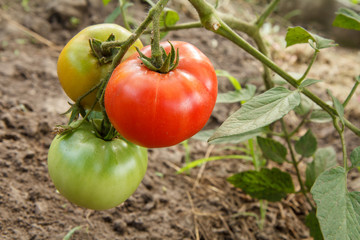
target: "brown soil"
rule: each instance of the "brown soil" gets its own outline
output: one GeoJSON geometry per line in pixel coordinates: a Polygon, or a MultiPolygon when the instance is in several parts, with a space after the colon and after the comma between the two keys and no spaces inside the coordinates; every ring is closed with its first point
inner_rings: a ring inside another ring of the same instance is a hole
{"type": "MultiPolygon", "coordinates": [[[[59,115],[67,109],[67,99],[57,80],[56,63],[59,50],[74,34],[87,25],[103,22],[117,1],[105,7],[101,7],[101,1],[37,0],[29,1],[29,10],[21,6],[20,1],[0,0],[0,122],[0,239],[61,239],[74,227],[81,226],[70,239],[257,239],[261,240],[294,239],[310,239],[309,232],[304,224],[304,219],[310,208],[302,196],[292,194],[278,203],[269,203],[264,228],[260,230],[253,214],[259,215],[259,203],[226,182],[226,178],[237,172],[253,168],[248,162],[231,159],[209,163],[193,170],[188,175],[175,173],[184,163],[185,150],[182,145],[166,148],[149,150],[149,166],[145,178],[133,196],[120,206],[106,211],[94,211],[81,208],[70,203],[57,192],[47,173],[47,151],[54,135],[51,131],[55,125],[66,123],[66,117],[59,115]],[[76,26],[69,24],[69,18],[74,16],[80,20],[80,24],[76,26]]],[[[182,39],[194,44],[207,54],[217,69],[225,69],[241,80],[261,85],[261,65],[250,56],[227,41],[203,29],[169,33],[167,38],[173,40],[182,39]]],[[[323,96],[326,88],[332,88],[335,95],[341,97],[351,89],[353,76],[359,73],[359,51],[340,48],[323,51],[312,72],[312,77],[324,79],[324,84],[313,90],[323,96]]],[[[303,72],[310,57],[303,45],[284,51],[280,40],[271,41],[274,59],[287,70],[303,72]]],[[[234,153],[233,150],[226,150],[221,146],[190,140],[191,159],[234,153]]],[[[316,134],[320,139],[320,146],[339,145],[337,136],[330,125],[316,125],[316,134]]],[[[232,112],[239,107],[235,105],[217,105],[208,126],[217,126],[232,112]]],[[[359,126],[358,119],[360,115],[357,98],[360,94],[350,103],[349,118],[359,126]]],[[[360,190],[360,178],[358,172],[351,172],[351,189],[360,190]]],[[[186,12],[186,6],[179,0],[175,6],[185,10],[181,20],[192,18],[193,12],[186,12]]],[[[141,19],[148,6],[135,1],[141,11],[134,12],[136,18],[141,19]]],[[[349,150],[360,144],[359,140],[348,132],[349,150]]],[[[224,79],[219,79],[219,92],[231,89],[224,79]]],[[[298,189],[293,169],[285,163],[281,168],[290,172],[298,189]]],[[[303,172],[306,165],[300,165],[303,172]]]]}

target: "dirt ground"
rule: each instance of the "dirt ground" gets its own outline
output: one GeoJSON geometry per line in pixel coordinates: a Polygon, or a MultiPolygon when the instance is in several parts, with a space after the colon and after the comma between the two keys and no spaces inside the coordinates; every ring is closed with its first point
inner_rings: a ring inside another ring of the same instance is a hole
{"type": "MultiPolygon", "coordinates": [[[[54,135],[51,131],[56,124],[66,124],[66,117],[59,115],[67,110],[67,97],[63,92],[57,79],[56,64],[59,51],[70,38],[85,26],[102,22],[111,12],[117,1],[103,8],[101,1],[89,0],[58,0],[54,1],[38,0],[29,1],[29,5],[21,6],[21,1],[0,0],[0,194],[0,239],[61,239],[74,227],[81,226],[70,239],[242,239],[247,240],[310,239],[308,230],[304,223],[304,219],[310,208],[302,196],[292,194],[278,203],[269,203],[264,228],[259,229],[255,215],[259,215],[259,203],[226,182],[226,178],[237,172],[252,169],[252,165],[246,161],[230,159],[208,163],[202,170],[195,168],[188,174],[175,174],[185,161],[185,148],[181,145],[159,149],[150,149],[148,170],[144,179],[133,196],[120,206],[106,211],[94,211],[81,208],[70,203],[57,192],[49,177],[47,169],[47,152],[54,135]],[[74,16],[80,23],[70,23],[74,16]]],[[[204,30],[190,30],[170,33],[167,38],[171,40],[185,40],[195,45],[209,56],[216,69],[226,69],[243,82],[261,85],[261,64],[229,42],[204,30]]],[[[312,78],[324,79],[323,83],[312,89],[326,99],[325,91],[328,87],[340,98],[350,91],[354,76],[360,72],[360,50],[338,47],[323,51],[310,74],[312,78]]],[[[303,72],[311,56],[311,49],[303,46],[283,49],[283,33],[274,33],[271,29],[266,34],[275,61],[289,71],[303,72]]],[[[191,159],[234,153],[233,150],[224,150],[224,146],[212,145],[190,139],[191,159]]],[[[329,124],[312,124],[321,147],[332,145],[338,148],[338,137],[329,124]]],[[[217,105],[208,125],[218,126],[228,115],[240,106],[234,105],[217,105]]],[[[359,90],[349,105],[348,117],[359,127],[360,107],[359,90]]],[[[181,21],[192,20],[194,14],[180,1],[173,1],[176,8],[184,10],[181,21]]],[[[360,177],[358,172],[350,172],[349,188],[360,191],[360,177]]],[[[136,18],[142,19],[148,6],[138,1],[134,1],[139,10],[131,12],[136,18]]],[[[351,150],[360,144],[359,139],[349,132],[346,136],[351,150]]],[[[285,164],[280,167],[293,175],[296,189],[299,189],[292,167],[285,164]]],[[[219,92],[231,89],[224,79],[219,79],[219,92]]],[[[286,121],[297,121],[291,114],[286,121]]],[[[305,171],[305,164],[301,164],[301,170],[305,171]]]]}

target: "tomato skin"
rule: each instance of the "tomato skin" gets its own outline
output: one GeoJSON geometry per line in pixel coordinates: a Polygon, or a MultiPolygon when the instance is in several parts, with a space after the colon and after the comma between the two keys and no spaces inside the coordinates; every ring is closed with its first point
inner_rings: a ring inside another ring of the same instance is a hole
{"type": "Polygon", "coordinates": [[[57,190],[70,201],[82,207],[98,210],[108,209],[116,206],[125,201],[137,188],[144,176],[147,168],[147,150],[122,139],[115,139],[111,141],[106,141],[95,136],[95,132],[92,126],[89,122],[84,122],[79,128],[70,133],[60,136],[56,136],[51,144],[48,155],[48,168],[50,176],[57,190]]]}
{"type": "MultiPolygon", "coordinates": [[[[217,79],[215,71],[209,59],[193,45],[185,42],[173,41],[173,46],[179,49],[180,58],[178,67],[166,74],[155,72],[146,68],[138,57],[137,53],[119,65],[114,71],[105,90],[105,108],[111,122],[119,133],[128,140],[139,145],[150,148],[171,146],[191,137],[205,125],[211,114],[216,101],[217,93],[217,79]]],[[[150,45],[141,50],[146,56],[150,57],[151,53],[150,45]]],[[[171,50],[168,42],[161,44],[167,53],[171,50]]]]}
{"type": "MultiPolygon", "coordinates": [[[[87,27],[74,36],[66,45],[61,52],[58,59],[57,68],[58,77],[62,87],[67,95],[75,102],[78,98],[87,92],[108,74],[112,63],[103,64],[101,65],[97,58],[92,53],[89,43],[89,39],[94,38],[101,41],[105,41],[111,34],[115,34],[115,40],[124,41],[132,34],[121,26],[114,24],[98,24],[87,27]]],[[[86,108],[90,108],[96,100],[96,91],[94,91],[80,103],[86,108]]],[[[138,40],[130,48],[123,59],[125,59],[136,52],[135,46],[141,49],[143,46],[140,40],[138,40]]],[[[100,109],[98,105],[96,109],[100,109]]]]}

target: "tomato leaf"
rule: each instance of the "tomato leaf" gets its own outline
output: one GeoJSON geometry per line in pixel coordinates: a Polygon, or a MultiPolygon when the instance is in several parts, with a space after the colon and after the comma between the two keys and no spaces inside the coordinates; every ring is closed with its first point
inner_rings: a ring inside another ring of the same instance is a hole
{"type": "Polygon", "coordinates": [[[219,77],[226,77],[228,79],[235,89],[236,90],[240,90],[241,88],[241,86],[238,80],[228,72],[224,70],[216,70],[216,75],[219,77]]]}
{"type": "Polygon", "coordinates": [[[315,152],[317,148],[317,141],[311,130],[309,129],[304,136],[301,137],[295,144],[295,149],[297,153],[305,157],[309,157],[313,155],[315,152]]]}
{"type": "Polygon", "coordinates": [[[315,182],[311,190],[314,199],[317,205],[317,215],[323,235],[325,239],[360,239],[360,231],[359,227],[360,219],[360,192],[348,192],[346,180],[346,170],[342,167],[339,166],[334,168],[327,170],[320,175],[315,182]]]}
{"type": "Polygon", "coordinates": [[[250,84],[245,86],[247,87],[236,91],[230,91],[226,93],[222,93],[218,94],[217,98],[216,103],[232,103],[246,101],[250,100],[255,94],[256,88],[256,86],[250,84]]]}
{"type": "Polygon", "coordinates": [[[257,139],[258,144],[265,158],[266,158],[279,163],[284,163],[282,162],[286,161],[287,149],[280,143],[270,138],[263,138],[258,136],[257,139]]]}
{"type": "Polygon", "coordinates": [[[309,228],[310,232],[310,234],[314,239],[315,240],[322,240],[324,239],[321,231],[318,219],[317,219],[315,211],[312,211],[306,216],[305,221],[305,225],[309,228]]]}
{"type": "Polygon", "coordinates": [[[345,125],[344,121],[345,123],[344,116],[344,108],[343,106],[337,98],[333,96],[330,90],[328,90],[328,93],[332,99],[333,103],[334,106],[336,111],[338,114],[339,118],[343,125],[344,123],[345,125]]]}
{"type": "Polygon", "coordinates": [[[317,123],[324,123],[332,121],[332,119],[330,115],[326,112],[322,110],[316,110],[312,112],[310,116],[310,121],[317,123]]]}
{"type": "MultiPolygon", "coordinates": [[[[165,27],[173,26],[178,22],[180,18],[178,13],[174,10],[169,8],[165,8],[161,14],[160,17],[161,21],[160,22],[160,27],[165,27]]],[[[165,37],[168,33],[169,32],[162,32],[161,31],[160,36],[161,39],[165,37]]]]}
{"type": "Polygon", "coordinates": [[[333,40],[327,39],[319,36],[308,31],[301,27],[297,26],[298,27],[292,27],[288,28],[288,29],[285,40],[286,40],[286,47],[292,46],[292,45],[304,43],[308,43],[314,48],[318,50],[324,48],[332,47],[338,45],[336,44],[335,44],[333,40]],[[316,46],[313,45],[312,42],[316,42],[316,46]]]}
{"type": "Polygon", "coordinates": [[[316,83],[321,82],[321,80],[311,79],[304,79],[306,80],[302,81],[299,87],[300,88],[304,88],[311,85],[316,83]]]}
{"type": "Polygon", "coordinates": [[[114,23],[117,18],[121,15],[121,11],[119,6],[117,6],[106,18],[104,22],[107,23],[114,23]]]}
{"type": "Polygon", "coordinates": [[[300,104],[292,110],[296,113],[301,116],[303,116],[307,114],[314,107],[314,103],[307,97],[305,95],[301,94],[300,104]]]}
{"type": "Polygon", "coordinates": [[[241,189],[252,197],[257,199],[261,199],[270,201],[274,202],[279,201],[283,198],[288,194],[294,192],[294,186],[290,174],[283,172],[277,168],[268,169],[264,168],[259,171],[252,170],[238,173],[228,178],[227,181],[234,185],[236,187],[241,189]]]}
{"type": "Polygon", "coordinates": [[[315,181],[319,175],[323,172],[328,169],[336,166],[337,164],[336,153],[333,147],[327,147],[325,148],[321,148],[317,150],[314,156],[313,161],[307,164],[306,173],[306,179],[305,184],[308,189],[311,189],[315,181]]]}
{"type": "Polygon", "coordinates": [[[350,160],[352,164],[352,167],[360,167],[360,146],[356,148],[351,152],[350,156],[350,160]]]}
{"type": "Polygon", "coordinates": [[[281,118],[291,110],[300,104],[300,95],[298,91],[291,91],[283,87],[275,87],[251,99],[247,102],[237,111],[228,118],[216,131],[208,141],[212,141],[219,138],[241,134],[266,126],[281,118]]]}
{"type": "MultiPolygon", "coordinates": [[[[219,138],[209,141],[209,143],[214,144],[226,143],[230,143],[234,144],[246,141],[246,140],[251,139],[264,133],[268,129],[265,127],[257,129],[251,131],[240,134],[219,138]]],[[[202,130],[193,136],[192,138],[197,140],[204,141],[208,141],[210,137],[214,134],[215,130],[202,130]]]]}
{"type": "Polygon", "coordinates": [[[336,17],[334,21],[333,22],[333,26],[349,29],[357,30],[360,31],[360,15],[354,11],[350,9],[346,8],[340,8],[336,13],[336,17]]]}

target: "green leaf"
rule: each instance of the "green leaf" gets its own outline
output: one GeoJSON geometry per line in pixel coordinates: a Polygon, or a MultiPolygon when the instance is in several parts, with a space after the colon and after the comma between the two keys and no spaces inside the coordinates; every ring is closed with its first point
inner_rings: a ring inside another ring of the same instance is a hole
{"type": "Polygon", "coordinates": [[[257,141],[259,146],[263,153],[264,157],[271,160],[280,163],[284,163],[282,162],[286,161],[287,149],[280,143],[270,138],[267,138],[257,137],[257,141]]]}
{"type": "Polygon", "coordinates": [[[241,189],[252,197],[257,199],[261,199],[270,201],[274,202],[279,201],[283,198],[288,194],[294,192],[294,186],[290,174],[283,172],[277,168],[268,169],[264,168],[259,171],[252,170],[239,173],[232,176],[227,179],[227,180],[236,187],[241,189]]]}
{"type": "Polygon", "coordinates": [[[346,180],[346,172],[344,168],[338,166],[322,173],[317,179],[311,190],[312,195],[317,205],[317,215],[324,238],[334,240],[355,240],[360,239],[360,192],[348,192],[346,180]]]}
{"type": "Polygon", "coordinates": [[[314,107],[314,103],[306,96],[302,94],[301,95],[300,104],[292,110],[296,113],[301,116],[303,116],[307,114],[314,107]]]}
{"type": "Polygon", "coordinates": [[[214,129],[209,129],[211,130],[202,130],[197,133],[193,136],[192,135],[192,139],[199,140],[199,141],[203,141],[207,142],[208,140],[215,131],[214,129]]]}
{"type": "Polygon", "coordinates": [[[332,121],[332,119],[330,115],[326,112],[322,110],[316,110],[312,112],[310,116],[310,121],[318,123],[324,123],[332,121]]]}
{"type": "Polygon", "coordinates": [[[303,28],[298,26],[296,27],[292,27],[288,28],[288,29],[285,40],[286,40],[286,47],[288,47],[297,44],[306,43],[310,43],[310,45],[316,49],[320,49],[325,48],[336,46],[336,45],[333,40],[323,38],[315,34],[309,32],[303,28]],[[315,42],[316,43],[316,47],[315,48],[311,42],[315,42]]]}
{"type": "Polygon", "coordinates": [[[344,108],[342,104],[337,98],[332,95],[331,91],[328,90],[328,94],[331,96],[333,103],[334,106],[336,111],[338,114],[339,118],[343,125],[345,124],[344,115],[344,108]]]}
{"type": "MultiPolygon", "coordinates": [[[[234,135],[216,139],[209,142],[212,144],[219,144],[224,143],[235,144],[246,141],[246,140],[251,139],[262,134],[266,132],[268,128],[267,127],[263,127],[263,128],[256,129],[242,134],[234,135]]],[[[194,135],[192,138],[196,140],[204,141],[208,141],[209,138],[214,134],[215,130],[211,129],[212,130],[203,130],[194,135]]]]}
{"type": "Polygon", "coordinates": [[[64,236],[63,240],[70,240],[72,236],[74,233],[82,228],[82,226],[78,226],[73,228],[64,236]]]}
{"type": "Polygon", "coordinates": [[[172,26],[176,24],[179,20],[180,18],[178,13],[174,10],[169,8],[165,8],[164,10],[164,14],[163,19],[165,27],[166,26],[172,26]]]}
{"type": "Polygon", "coordinates": [[[105,6],[112,0],[102,0],[104,6],[105,6]]]}
{"type": "Polygon", "coordinates": [[[315,152],[317,148],[317,141],[311,130],[309,129],[304,136],[301,137],[295,144],[295,149],[297,153],[305,157],[309,157],[313,155],[315,152]]]}
{"type": "Polygon", "coordinates": [[[351,152],[350,156],[350,160],[352,164],[352,167],[360,167],[360,146],[358,147],[357,147],[351,152]]]}
{"type": "Polygon", "coordinates": [[[177,173],[182,173],[189,170],[193,168],[201,165],[207,162],[218,160],[231,159],[241,159],[249,161],[253,160],[252,159],[250,156],[244,155],[226,155],[224,156],[217,156],[206,158],[198,159],[187,164],[184,167],[177,171],[177,173]]]}
{"type": "Polygon", "coordinates": [[[307,164],[306,173],[306,179],[305,184],[308,189],[311,189],[315,181],[320,174],[330,168],[337,166],[336,152],[335,152],[334,148],[330,147],[325,147],[327,148],[321,148],[317,150],[315,154],[312,162],[307,164]]]}
{"type": "Polygon", "coordinates": [[[302,81],[299,87],[300,88],[304,88],[308,86],[312,85],[316,83],[321,82],[321,80],[311,79],[304,79],[306,80],[302,81]]]}
{"type": "Polygon", "coordinates": [[[249,84],[248,86],[247,84],[245,89],[241,89],[237,91],[230,91],[226,93],[222,93],[218,94],[217,98],[216,103],[232,103],[246,101],[250,100],[255,94],[256,88],[256,86],[249,84]]]}
{"type": "Polygon", "coordinates": [[[310,232],[310,237],[311,235],[314,239],[315,240],[322,240],[324,239],[321,231],[319,222],[316,216],[316,215],[315,211],[312,211],[306,216],[305,221],[305,225],[309,228],[310,232]]]}
{"type": "Polygon", "coordinates": [[[106,18],[104,22],[107,23],[114,23],[117,18],[121,15],[121,11],[119,6],[117,6],[106,18]]]}
{"type": "Polygon", "coordinates": [[[246,132],[239,134],[238,134],[227,136],[222,137],[211,140],[209,138],[208,142],[212,144],[221,143],[232,143],[234,144],[246,141],[262,134],[268,130],[268,128],[266,127],[262,127],[257,129],[256,129],[246,132]]]}
{"type": "Polygon", "coordinates": [[[281,118],[300,103],[300,95],[298,91],[291,91],[283,87],[275,87],[251,99],[247,102],[237,111],[233,114],[220,126],[209,140],[210,141],[220,138],[245,133],[268,125],[281,118]]]}
{"type": "MultiPolygon", "coordinates": [[[[166,27],[164,26],[170,27],[168,26],[173,26],[178,22],[180,18],[178,13],[174,10],[169,8],[165,8],[162,12],[160,16],[160,27],[166,27]]],[[[161,39],[165,37],[168,33],[169,32],[162,32],[161,31],[160,36],[161,39]]]]}
{"type": "Polygon", "coordinates": [[[226,77],[231,83],[235,89],[236,90],[240,90],[241,88],[241,86],[237,79],[234,77],[228,72],[224,70],[216,70],[216,75],[219,77],[226,77]]]}
{"type": "Polygon", "coordinates": [[[360,15],[358,14],[354,11],[350,9],[344,8],[340,8],[336,13],[336,17],[333,23],[333,26],[349,29],[357,30],[360,31],[360,15]]]}
{"type": "Polygon", "coordinates": [[[310,38],[311,39],[314,41],[315,41],[314,37],[306,30],[304,28],[300,27],[289,27],[285,38],[286,43],[286,47],[288,47],[297,44],[304,43],[308,43],[310,38]]]}

